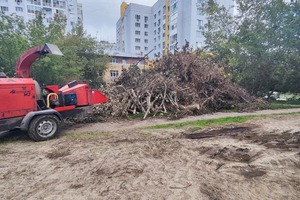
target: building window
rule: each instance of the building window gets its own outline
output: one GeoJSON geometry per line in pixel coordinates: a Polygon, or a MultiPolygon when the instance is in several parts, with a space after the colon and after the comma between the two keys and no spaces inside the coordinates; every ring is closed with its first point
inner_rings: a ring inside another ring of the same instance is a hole
{"type": "Polygon", "coordinates": [[[41,0],[27,0],[27,4],[28,3],[36,5],[41,5],[41,0]]]}
{"type": "Polygon", "coordinates": [[[23,8],[21,7],[17,7],[15,8],[17,12],[23,12],[23,8]]]}
{"type": "Polygon", "coordinates": [[[147,36],[148,36],[148,32],[144,32],[144,35],[147,36]]]}
{"type": "Polygon", "coordinates": [[[156,22],[154,22],[154,27],[156,27],[156,22]]]}
{"type": "Polygon", "coordinates": [[[154,14],[154,19],[156,19],[156,14],[154,14]]]}
{"type": "Polygon", "coordinates": [[[156,43],[156,38],[154,38],[154,42],[156,43]]]}
{"type": "Polygon", "coordinates": [[[144,50],[147,51],[148,51],[148,47],[144,47],[144,50]]]}
{"type": "Polygon", "coordinates": [[[135,50],[140,50],[142,48],[139,46],[135,46],[135,50]]]}
{"type": "Polygon", "coordinates": [[[64,10],[60,10],[56,9],[56,14],[61,15],[65,15],[64,10]]]}
{"type": "Polygon", "coordinates": [[[138,22],[140,19],[140,15],[135,15],[135,18],[138,22]]]}
{"type": "Polygon", "coordinates": [[[177,3],[174,3],[171,7],[171,12],[173,12],[173,13],[177,11],[177,3]]]}
{"type": "Polygon", "coordinates": [[[110,70],[110,74],[111,78],[115,78],[118,77],[119,73],[119,71],[115,70],[110,70]]]}
{"type": "Polygon", "coordinates": [[[8,7],[4,6],[1,6],[1,10],[2,12],[6,12],[9,11],[8,7]]]}
{"type": "Polygon", "coordinates": [[[148,21],[148,16],[145,16],[144,18],[144,22],[147,23],[148,21]]]}
{"type": "Polygon", "coordinates": [[[140,27],[140,23],[135,23],[135,27],[140,27]]]}
{"type": "Polygon", "coordinates": [[[15,0],[15,1],[19,6],[21,2],[22,4],[22,0],[15,0]]]}
{"type": "Polygon", "coordinates": [[[148,43],[148,39],[144,39],[144,43],[148,43]]]}
{"type": "Polygon", "coordinates": [[[197,31],[196,33],[196,37],[199,38],[201,37],[201,31],[197,31]]]}
{"type": "Polygon", "coordinates": [[[135,31],[136,36],[137,35],[140,35],[140,31],[135,31]]]}
{"type": "Polygon", "coordinates": [[[111,62],[113,63],[117,63],[117,59],[116,58],[112,58],[111,62]]]}
{"type": "Polygon", "coordinates": [[[203,20],[197,20],[199,30],[200,29],[204,28],[203,27],[203,20]]]}
{"type": "Polygon", "coordinates": [[[171,28],[173,30],[177,28],[177,23],[176,23],[172,25],[171,28]]]}
{"type": "Polygon", "coordinates": [[[170,39],[170,43],[173,44],[177,42],[177,34],[175,34],[171,36],[170,39]]]}
{"type": "Polygon", "coordinates": [[[159,42],[158,46],[159,50],[161,48],[161,44],[159,42]]]}
{"type": "Polygon", "coordinates": [[[34,15],[35,11],[35,7],[30,5],[27,5],[27,12],[29,13],[33,13],[34,15]]]}
{"type": "Polygon", "coordinates": [[[43,0],[43,4],[44,6],[48,6],[51,7],[51,0],[43,0]]]}
{"type": "Polygon", "coordinates": [[[54,0],[53,3],[53,7],[64,9],[66,9],[67,3],[66,1],[58,0],[54,0]]]}
{"type": "Polygon", "coordinates": [[[144,24],[144,28],[148,28],[148,24],[144,24]]]}
{"type": "Polygon", "coordinates": [[[161,11],[159,9],[158,14],[159,17],[161,15],[161,11]]]}
{"type": "Polygon", "coordinates": [[[139,38],[135,38],[135,42],[140,43],[140,39],[139,38]]]}
{"type": "Polygon", "coordinates": [[[204,11],[203,8],[197,8],[197,15],[204,15],[204,11]]]}

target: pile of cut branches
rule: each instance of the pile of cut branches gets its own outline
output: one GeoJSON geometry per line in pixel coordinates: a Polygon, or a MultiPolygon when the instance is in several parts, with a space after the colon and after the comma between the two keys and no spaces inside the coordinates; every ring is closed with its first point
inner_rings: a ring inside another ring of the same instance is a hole
{"type": "Polygon", "coordinates": [[[185,51],[167,55],[157,61],[154,69],[145,71],[140,74],[136,66],[131,66],[128,70],[124,70],[121,76],[107,88],[105,92],[109,99],[109,103],[95,106],[95,114],[106,116],[119,117],[127,116],[130,114],[142,114],[144,119],[148,116],[155,116],[164,113],[171,113],[175,116],[179,116],[205,113],[225,109],[229,109],[235,107],[239,104],[252,104],[256,103],[256,99],[248,94],[246,91],[230,81],[224,71],[224,65],[213,61],[214,59],[201,57],[195,53],[185,51]]]}

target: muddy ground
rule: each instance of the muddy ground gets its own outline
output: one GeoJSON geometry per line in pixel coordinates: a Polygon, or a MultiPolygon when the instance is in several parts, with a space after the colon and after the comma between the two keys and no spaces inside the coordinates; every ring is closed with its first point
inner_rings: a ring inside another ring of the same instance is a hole
{"type": "Polygon", "coordinates": [[[0,199],[109,199],[217,199],[284,199],[296,200],[300,199],[300,115],[283,115],[264,118],[257,118],[242,124],[234,124],[194,131],[189,128],[177,129],[152,130],[135,126],[136,122],[108,123],[87,125],[65,130],[58,139],[44,142],[33,142],[20,133],[14,133],[0,141],[0,199]]]}

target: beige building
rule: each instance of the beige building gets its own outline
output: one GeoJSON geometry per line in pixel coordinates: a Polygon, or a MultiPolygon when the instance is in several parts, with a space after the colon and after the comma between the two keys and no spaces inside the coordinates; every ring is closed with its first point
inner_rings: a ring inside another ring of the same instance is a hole
{"type": "Polygon", "coordinates": [[[152,67],[152,64],[150,63],[143,57],[135,55],[131,55],[120,52],[115,52],[113,53],[109,53],[111,59],[103,76],[103,80],[107,83],[109,83],[115,80],[122,74],[122,70],[124,69],[128,69],[131,65],[136,65],[142,70],[146,70],[152,67]]]}

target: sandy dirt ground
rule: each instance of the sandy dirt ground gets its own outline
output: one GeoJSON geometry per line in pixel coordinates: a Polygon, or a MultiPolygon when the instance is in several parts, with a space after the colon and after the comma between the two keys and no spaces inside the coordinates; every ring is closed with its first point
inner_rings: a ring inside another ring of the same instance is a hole
{"type": "MultiPolygon", "coordinates": [[[[59,138],[43,142],[33,142],[20,133],[13,133],[0,141],[0,199],[44,199],[48,200],[67,199],[170,199],[205,199],[214,200],[239,199],[243,200],[256,199],[282,199],[300,200],[300,115],[274,115],[273,117],[252,119],[246,123],[234,124],[194,131],[188,128],[182,129],[175,129],[153,130],[142,127],[168,121],[161,120],[134,121],[80,125],[64,130],[59,138]]],[[[194,120],[195,117],[180,120],[194,120]]],[[[208,115],[199,118],[210,118],[208,115]]]]}

